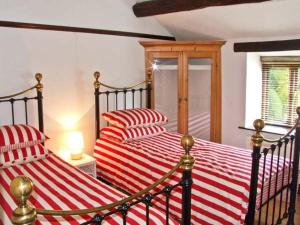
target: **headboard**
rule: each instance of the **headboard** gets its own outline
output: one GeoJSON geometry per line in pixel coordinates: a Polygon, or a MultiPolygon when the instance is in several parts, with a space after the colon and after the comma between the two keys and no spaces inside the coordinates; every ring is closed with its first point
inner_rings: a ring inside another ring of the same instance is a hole
{"type": "Polygon", "coordinates": [[[25,122],[28,126],[28,102],[36,100],[37,102],[38,117],[39,131],[44,132],[43,110],[43,94],[42,96],[43,85],[41,82],[42,78],[42,74],[40,73],[35,73],[35,78],[37,82],[37,84],[27,89],[14,94],[9,95],[0,97],[0,104],[4,104],[7,103],[9,108],[10,105],[11,119],[11,124],[15,124],[15,103],[19,102],[23,102],[24,104],[24,111],[25,119],[24,124],[25,122]],[[36,89],[36,96],[32,96],[31,92],[35,89],[36,89]],[[24,96],[25,94],[25,97],[21,97],[19,96],[24,96]]]}
{"type": "Polygon", "coordinates": [[[125,87],[114,87],[103,83],[99,81],[100,77],[100,74],[97,70],[94,74],[95,104],[95,126],[96,138],[97,140],[100,136],[100,96],[104,96],[106,103],[106,108],[101,112],[106,112],[112,110],[117,110],[131,108],[139,108],[143,107],[143,103],[144,103],[143,99],[145,99],[145,104],[146,108],[151,108],[151,100],[152,92],[151,94],[152,86],[152,71],[148,69],[147,73],[146,80],[134,85],[125,87]],[[110,96],[114,96],[114,102],[110,101],[110,96]],[[107,89],[100,92],[100,87],[104,87],[107,89]],[[131,95],[131,104],[128,104],[128,99],[131,95]],[[137,96],[139,97],[137,105],[137,96]],[[120,100],[122,101],[120,105],[120,100]],[[120,99],[121,95],[122,99],[120,99]]]}

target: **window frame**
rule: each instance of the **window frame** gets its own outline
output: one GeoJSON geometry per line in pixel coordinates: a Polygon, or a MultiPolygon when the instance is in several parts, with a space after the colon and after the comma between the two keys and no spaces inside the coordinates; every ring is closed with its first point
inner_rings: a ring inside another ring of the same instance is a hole
{"type": "Polygon", "coordinates": [[[294,123],[294,119],[296,119],[295,114],[295,108],[297,107],[295,99],[295,93],[299,84],[300,76],[300,57],[296,56],[261,56],[262,85],[262,89],[261,112],[261,116],[267,125],[277,126],[284,127],[292,127],[294,123]],[[269,100],[268,96],[269,92],[269,86],[268,86],[270,79],[266,76],[270,76],[270,69],[275,68],[280,68],[280,67],[289,69],[288,76],[288,99],[286,109],[287,107],[287,120],[285,121],[281,120],[280,122],[274,122],[269,119],[270,115],[267,111],[268,109],[269,100]]]}

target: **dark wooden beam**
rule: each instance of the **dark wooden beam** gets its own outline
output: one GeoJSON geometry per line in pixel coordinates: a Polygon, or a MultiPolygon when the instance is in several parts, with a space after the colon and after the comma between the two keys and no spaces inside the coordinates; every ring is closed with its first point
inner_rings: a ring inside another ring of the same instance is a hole
{"type": "Polygon", "coordinates": [[[135,4],[133,7],[133,11],[136,16],[137,17],[141,17],[157,15],[178,12],[183,11],[187,11],[191,10],[200,9],[213,6],[220,6],[240,4],[249,3],[257,3],[261,2],[270,1],[271,0],[153,0],[149,1],[141,2],[135,4]]]}
{"type": "Polygon", "coordinates": [[[145,38],[149,39],[168,40],[175,40],[175,37],[158,35],[142,33],[129,32],[121,31],[110,30],[98,29],[91,28],[73,27],[68,26],[52,25],[43,24],[29,23],[16,22],[8,21],[0,21],[0,27],[20,28],[27,29],[47,30],[56,31],[71,32],[84,33],[99,34],[106,35],[123,36],[130,37],[145,38]]]}
{"type": "Polygon", "coordinates": [[[278,51],[279,51],[300,50],[300,39],[294,39],[292,40],[285,40],[275,41],[255,42],[250,42],[234,43],[234,52],[259,52],[278,51]]]}

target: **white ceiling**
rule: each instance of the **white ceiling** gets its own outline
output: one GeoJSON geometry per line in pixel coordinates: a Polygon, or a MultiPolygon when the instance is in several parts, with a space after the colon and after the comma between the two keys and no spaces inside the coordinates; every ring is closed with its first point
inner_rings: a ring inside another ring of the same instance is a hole
{"type": "Polygon", "coordinates": [[[275,0],[267,2],[227,6],[213,7],[202,9],[155,16],[155,18],[173,34],[179,39],[198,39],[209,38],[217,39],[246,38],[274,37],[300,35],[300,0],[275,0]]]}

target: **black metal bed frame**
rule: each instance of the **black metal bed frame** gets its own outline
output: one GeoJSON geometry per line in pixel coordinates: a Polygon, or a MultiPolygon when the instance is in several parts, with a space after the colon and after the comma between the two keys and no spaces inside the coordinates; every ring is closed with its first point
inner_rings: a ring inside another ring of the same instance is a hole
{"type": "MultiPolygon", "coordinates": [[[[295,223],[294,219],[297,189],[299,162],[300,140],[300,121],[298,119],[297,123],[289,133],[282,138],[273,141],[263,138],[261,131],[263,128],[263,120],[257,120],[253,123],[256,129],[256,134],[252,136],[253,147],[252,160],[252,166],[248,210],[245,221],[245,225],[251,225],[256,223],[261,224],[268,224],[270,215],[272,217],[271,224],[281,224],[284,218],[288,220],[287,225],[294,225],[295,223]],[[264,181],[266,174],[276,167],[275,188],[275,194],[271,196],[271,184],[272,172],[269,181],[268,198],[266,202],[263,202],[263,194],[260,195],[260,202],[258,210],[256,207],[256,201],[260,164],[262,168],[262,183],[261,192],[263,193],[265,185],[264,181]],[[285,168],[283,168],[281,189],[277,190],[279,179],[279,156],[283,156],[285,165],[288,156],[289,163],[288,170],[288,184],[284,185],[285,168]],[[276,143],[267,148],[262,148],[262,141],[276,143]],[[271,157],[272,164],[269,169],[271,170],[267,172],[266,164],[268,157],[271,157]],[[276,206],[279,199],[279,211],[277,216],[276,212],[276,206]],[[265,219],[263,222],[263,207],[266,207],[265,219]],[[273,157],[278,156],[276,163],[273,163],[273,157]],[[290,135],[292,130],[296,130],[295,135],[290,135]],[[271,201],[273,201],[272,210],[270,205],[271,201]],[[284,150],[282,152],[282,145],[284,150]]],[[[104,84],[99,81],[100,73],[95,71],[94,75],[95,79],[94,85],[95,91],[95,117],[96,139],[100,138],[100,95],[106,95],[106,111],[118,109],[118,95],[122,92],[125,101],[122,109],[126,108],[126,95],[132,92],[133,100],[132,108],[140,107],[142,104],[142,92],[146,90],[146,107],[151,109],[152,71],[148,70],[147,73],[147,80],[138,85],[145,84],[147,85],[143,88],[133,89],[132,87],[118,88],[104,84]],[[135,107],[134,100],[134,92],[140,92],[140,103],[135,107]],[[114,95],[116,99],[115,104],[110,108],[108,95],[114,95]],[[100,91],[101,86],[107,87],[107,91],[100,91]]],[[[300,117],[300,108],[297,108],[298,118],[300,117]]]]}
{"type": "Polygon", "coordinates": [[[152,89],[151,80],[152,72],[148,70],[147,80],[137,84],[130,87],[114,87],[104,84],[99,81],[100,76],[100,72],[95,72],[94,75],[95,80],[94,85],[95,90],[94,94],[95,96],[95,127],[96,139],[100,138],[100,127],[101,129],[100,122],[101,124],[100,117],[100,96],[105,95],[106,99],[106,111],[109,111],[111,109],[110,106],[109,95],[113,95],[115,100],[113,110],[119,110],[118,103],[118,99],[121,94],[123,98],[123,109],[126,109],[128,105],[127,102],[127,96],[131,94],[131,108],[142,107],[143,105],[143,97],[146,97],[146,108],[151,108],[151,100],[152,92],[151,94],[152,89]],[[100,85],[105,87],[109,89],[105,91],[100,91],[100,85]],[[139,104],[136,104],[135,98],[139,94],[139,104]],[[144,92],[146,96],[143,96],[144,92]],[[141,86],[144,85],[144,87],[141,86]]]}
{"type": "Polygon", "coordinates": [[[11,113],[11,124],[15,124],[15,109],[14,107],[16,102],[23,102],[24,104],[25,124],[28,125],[28,101],[35,100],[37,101],[38,120],[39,130],[44,133],[44,129],[43,108],[43,97],[42,93],[43,89],[43,85],[41,82],[42,78],[42,74],[38,73],[34,75],[37,82],[37,84],[32,87],[18,93],[6,96],[0,97],[0,103],[10,103],[11,113]],[[28,94],[34,89],[36,89],[36,96],[27,97],[18,97],[18,96],[26,94],[28,94]]]}
{"type": "Polygon", "coordinates": [[[287,225],[295,225],[295,219],[297,191],[299,164],[300,140],[300,106],[297,109],[298,118],[296,123],[292,129],[287,134],[280,138],[275,140],[271,140],[264,138],[261,134],[264,124],[263,120],[259,119],[253,122],[257,133],[252,136],[253,147],[252,160],[251,182],[248,210],[246,218],[246,224],[250,225],[255,223],[259,224],[282,224],[283,220],[287,219],[287,225]],[[259,168],[262,165],[262,176],[261,193],[263,193],[266,185],[264,180],[266,173],[270,174],[267,192],[268,194],[268,198],[267,202],[263,202],[263,194],[260,195],[258,212],[256,215],[256,204],[259,168]],[[278,191],[280,155],[283,159],[283,170],[281,176],[281,187],[278,191]],[[274,194],[271,196],[271,182],[273,173],[272,172],[273,168],[276,168],[274,194]],[[262,147],[263,141],[270,143],[274,143],[269,147],[262,147]],[[266,164],[268,156],[271,162],[269,169],[267,172],[266,164]],[[285,170],[288,169],[287,176],[289,177],[285,177],[285,170]],[[283,183],[286,178],[289,184],[283,183]],[[278,212],[276,212],[276,204],[279,208],[278,212]],[[263,207],[266,207],[264,214],[263,212],[263,207]],[[286,163],[289,164],[287,168],[285,167],[286,163]],[[273,205],[269,204],[273,201],[273,205]],[[293,130],[296,133],[292,134],[293,130]],[[274,157],[276,157],[274,163],[274,157]],[[263,213],[265,218],[263,219],[263,213]]]}

